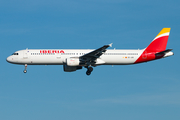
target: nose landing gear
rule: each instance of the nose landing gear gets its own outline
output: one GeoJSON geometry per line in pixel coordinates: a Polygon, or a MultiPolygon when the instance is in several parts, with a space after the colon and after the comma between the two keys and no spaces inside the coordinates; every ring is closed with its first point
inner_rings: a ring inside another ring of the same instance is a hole
{"type": "Polygon", "coordinates": [[[91,67],[87,67],[87,71],[86,74],[89,75],[90,75],[93,70],[93,68],[91,67]]]}
{"type": "Polygon", "coordinates": [[[25,70],[22,72],[27,73],[27,64],[25,64],[25,70]]]}

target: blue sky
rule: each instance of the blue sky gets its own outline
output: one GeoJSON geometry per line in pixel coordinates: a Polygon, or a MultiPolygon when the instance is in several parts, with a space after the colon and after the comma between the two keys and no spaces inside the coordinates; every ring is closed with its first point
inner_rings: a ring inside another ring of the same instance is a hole
{"type": "Polygon", "coordinates": [[[179,6],[180,2],[176,0],[167,1],[147,0],[145,1],[137,0],[63,0],[59,1],[55,0],[30,0],[26,1],[22,0],[0,0],[0,38],[1,42],[0,47],[1,52],[0,63],[0,119],[5,120],[38,120],[40,119],[47,120],[51,119],[56,120],[98,120],[102,119],[107,120],[111,119],[116,120],[122,119],[127,120],[143,120],[162,119],[167,120],[172,119],[176,120],[180,119],[180,100],[179,53],[180,49],[179,46],[180,42],[179,29],[180,25],[179,6]],[[143,49],[150,43],[163,27],[171,27],[171,31],[168,43],[167,48],[172,48],[175,55],[168,58],[135,65],[119,66],[102,66],[96,67],[90,76],[85,76],[86,69],[70,73],[64,72],[62,66],[28,66],[28,74],[23,74],[24,66],[10,64],[6,62],[6,58],[15,51],[28,48],[31,49],[71,49],[95,49],[107,44],[114,43],[112,48],[123,49],[143,49]]]}

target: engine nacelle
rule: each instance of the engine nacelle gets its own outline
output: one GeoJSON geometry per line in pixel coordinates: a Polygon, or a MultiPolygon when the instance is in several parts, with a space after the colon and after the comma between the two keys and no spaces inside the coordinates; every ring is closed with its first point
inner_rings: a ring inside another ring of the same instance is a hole
{"type": "Polygon", "coordinates": [[[80,62],[79,59],[80,58],[67,58],[66,61],[67,65],[70,66],[78,66],[80,62]]]}
{"type": "Polygon", "coordinates": [[[63,65],[64,71],[67,72],[72,72],[77,70],[82,69],[82,66],[73,66],[63,65]]]}

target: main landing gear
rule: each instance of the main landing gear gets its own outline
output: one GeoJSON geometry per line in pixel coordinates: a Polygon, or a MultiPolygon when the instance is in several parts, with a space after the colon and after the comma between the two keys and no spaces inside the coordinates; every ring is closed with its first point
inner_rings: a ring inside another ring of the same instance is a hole
{"type": "Polygon", "coordinates": [[[27,64],[25,64],[25,70],[22,72],[27,73],[27,64]]]}
{"type": "Polygon", "coordinates": [[[91,67],[87,67],[87,71],[86,74],[89,75],[90,75],[93,70],[93,68],[91,67]]]}

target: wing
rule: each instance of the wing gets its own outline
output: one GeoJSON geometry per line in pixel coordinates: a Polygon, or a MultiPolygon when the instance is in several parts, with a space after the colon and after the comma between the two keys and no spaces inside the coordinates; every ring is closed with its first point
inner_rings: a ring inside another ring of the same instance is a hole
{"type": "Polygon", "coordinates": [[[79,57],[80,59],[80,65],[92,65],[96,63],[96,59],[100,57],[101,55],[105,53],[107,48],[110,47],[112,47],[112,43],[108,45],[105,45],[102,47],[91,52],[79,57]]]}

